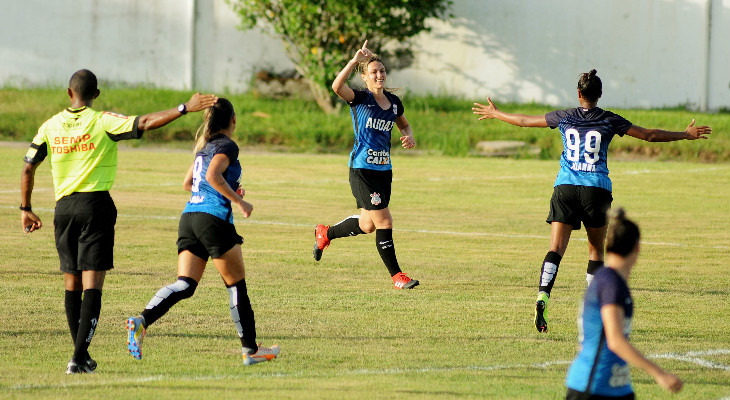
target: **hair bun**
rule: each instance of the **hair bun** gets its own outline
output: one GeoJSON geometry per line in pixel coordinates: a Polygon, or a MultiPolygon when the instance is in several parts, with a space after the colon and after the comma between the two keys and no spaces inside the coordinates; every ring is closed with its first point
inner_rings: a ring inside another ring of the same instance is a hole
{"type": "Polygon", "coordinates": [[[593,78],[597,74],[597,70],[596,69],[592,69],[588,74],[589,78],[593,78]]]}

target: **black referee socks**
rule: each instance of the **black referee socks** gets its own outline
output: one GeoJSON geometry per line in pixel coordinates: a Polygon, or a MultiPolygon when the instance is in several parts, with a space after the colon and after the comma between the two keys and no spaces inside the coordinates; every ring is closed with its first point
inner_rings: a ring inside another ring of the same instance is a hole
{"type": "Polygon", "coordinates": [[[88,348],[93,337],[96,329],[100,313],[101,305],[101,298],[102,292],[98,289],[88,289],[83,291],[83,299],[81,304],[80,321],[76,337],[74,354],[72,360],[78,364],[85,363],[88,352],[88,348]]]}
{"type": "Polygon", "coordinates": [[[68,324],[71,336],[75,346],[75,344],[79,327],[79,323],[81,311],[82,297],[82,291],[73,291],[65,290],[65,310],[68,324]]]}

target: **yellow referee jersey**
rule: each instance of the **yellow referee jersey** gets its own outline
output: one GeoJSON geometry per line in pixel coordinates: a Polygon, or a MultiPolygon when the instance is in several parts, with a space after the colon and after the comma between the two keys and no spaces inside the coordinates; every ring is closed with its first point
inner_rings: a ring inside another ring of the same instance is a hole
{"type": "Polygon", "coordinates": [[[106,112],[95,111],[87,107],[75,109],[68,108],[52,117],[40,127],[25,157],[25,162],[35,164],[42,162],[50,154],[51,170],[54,183],[56,200],[75,192],[107,191],[111,188],[115,179],[117,167],[117,141],[140,138],[144,132],[138,130],[138,117],[132,117],[106,112]]]}

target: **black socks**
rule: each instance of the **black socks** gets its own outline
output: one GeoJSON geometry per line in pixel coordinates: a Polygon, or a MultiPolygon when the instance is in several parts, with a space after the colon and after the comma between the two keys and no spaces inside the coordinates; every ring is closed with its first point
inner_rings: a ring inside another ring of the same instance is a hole
{"type": "Polygon", "coordinates": [[[256,341],[256,334],[254,314],[247,291],[245,278],[232,285],[227,287],[230,298],[230,313],[239,335],[244,351],[249,354],[255,353],[258,349],[256,341]]]}
{"type": "Polygon", "coordinates": [[[558,270],[560,262],[562,258],[557,252],[549,251],[546,255],[542,265],[539,286],[539,292],[545,292],[549,296],[554,284],[558,270]]]}
{"type": "Polygon", "coordinates": [[[191,297],[194,293],[198,284],[193,278],[179,276],[176,282],[158,290],[158,291],[147,305],[145,310],[141,314],[145,322],[145,328],[153,323],[161,317],[174,305],[181,300],[191,297]]]}
{"type": "Polygon", "coordinates": [[[74,343],[75,344],[79,327],[79,323],[81,311],[82,297],[83,291],[73,291],[65,290],[65,310],[68,324],[71,336],[74,343]]]}
{"type": "Polygon", "coordinates": [[[402,271],[401,270],[396,257],[392,234],[392,229],[377,229],[375,234],[377,248],[380,255],[391,276],[391,277],[402,271]]]}
{"type": "Polygon", "coordinates": [[[88,289],[83,292],[83,299],[81,303],[79,322],[75,342],[75,350],[72,360],[78,364],[85,363],[88,356],[88,348],[95,332],[100,314],[101,304],[101,298],[102,292],[98,289],[88,289]]]}
{"type": "Polygon", "coordinates": [[[327,238],[330,240],[343,237],[355,236],[364,233],[361,229],[359,225],[359,216],[355,215],[350,217],[349,217],[338,223],[330,227],[327,232],[327,238]]]}

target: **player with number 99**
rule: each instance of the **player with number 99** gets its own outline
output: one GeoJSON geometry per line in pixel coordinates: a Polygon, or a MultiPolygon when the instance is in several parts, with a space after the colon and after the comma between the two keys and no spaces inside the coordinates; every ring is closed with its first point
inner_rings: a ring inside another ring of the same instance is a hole
{"type": "Polygon", "coordinates": [[[589,284],[595,272],[603,266],[605,241],[607,229],[606,214],[612,203],[612,187],[607,166],[607,152],[609,144],[615,135],[622,136],[627,135],[649,142],[665,142],[683,140],[706,139],[711,130],[709,126],[694,126],[694,119],[683,132],[644,128],[633,124],[621,116],[598,107],[597,103],[602,94],[602,83],[595,69],[581,75],[578,84],[578,98],[580,107],[553,111],[543,115],[527,115],[502,112],[488,97],[488,105],[474,103],[473,113],[480,116],[478,120],[497,119],[521,127],[543,127],[558,128],[562,136],[564,148],[560,161],[560,168],[554,186],[547,223],[551,224],[550,249],[542,262],[534,321],[538,332],[547,332],[547,304],[553,287],[560,262],[566,250],[572,231],[581,228],[581,222],[585,225],[588,240],[589,256],[586,279],[589,284]]]}

